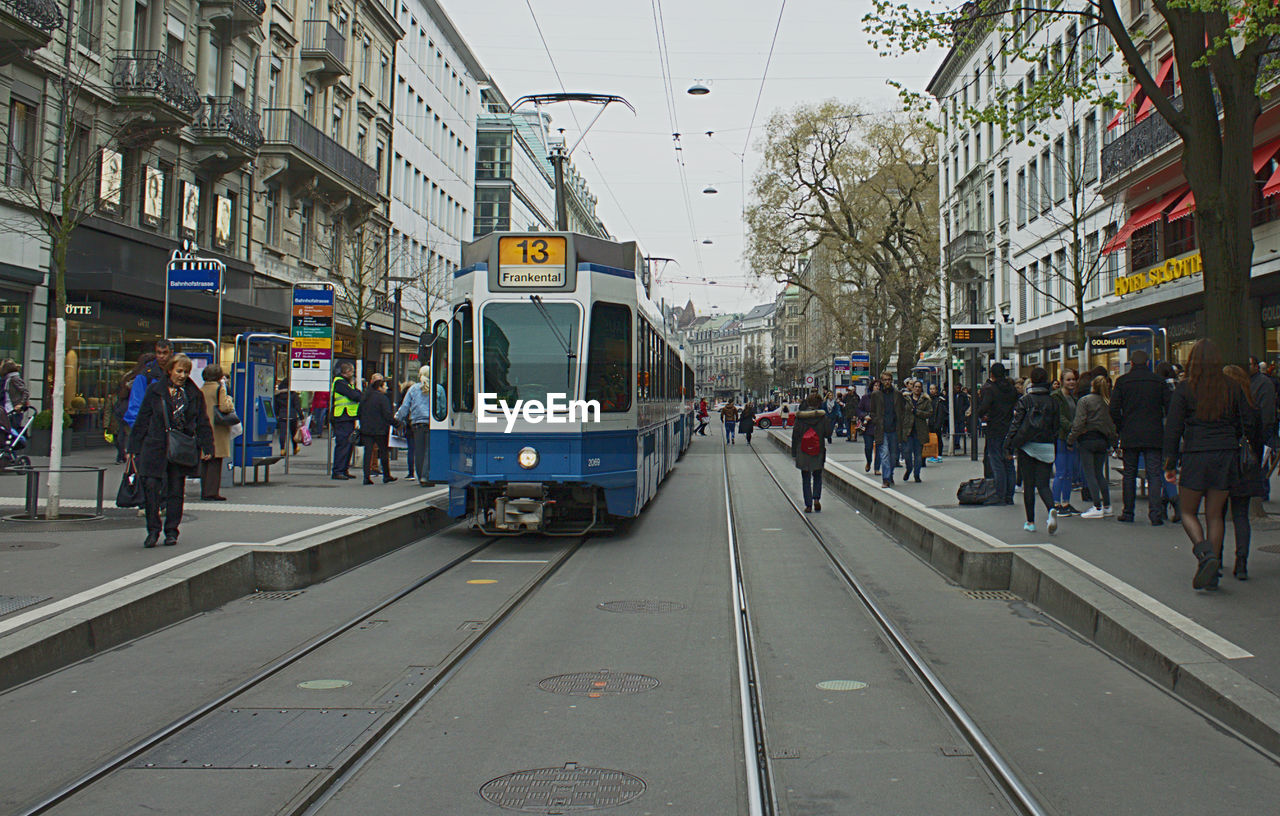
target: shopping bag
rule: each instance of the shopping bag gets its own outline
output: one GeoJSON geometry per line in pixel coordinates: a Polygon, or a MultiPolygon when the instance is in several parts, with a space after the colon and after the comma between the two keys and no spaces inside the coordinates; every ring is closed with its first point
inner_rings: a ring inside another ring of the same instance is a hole
{"type": "Polygon", "coordinates": [[[126,465],[117,494],[115,502],[118,508],[141,508],[145,506],[145,499],[141,479],[136,469],[136,465],[131,461],[126,465]]]}
{"type": "Polygon", "coordinates": [[[310,421],[307,421],[300,426],[298,435],[300,444],[304,446],[310,446],[312,443],[312,434],[310,428],[310,421]]]}
{"type": "Polygon", "coordinates": [[[408,443],[403,431],[396,427],[393,427],[390,434],[389,449],[407,449],[408,443]]]}

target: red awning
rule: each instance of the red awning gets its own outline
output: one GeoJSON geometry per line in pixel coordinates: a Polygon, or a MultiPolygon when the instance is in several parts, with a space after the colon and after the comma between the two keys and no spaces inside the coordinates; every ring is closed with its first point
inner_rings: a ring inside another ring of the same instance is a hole
{"type": "Polygon", "coordinates": [[[1167,214],[1167,220],[1171,222],[1190,215],[1195,211],[1195,200],[1194,193],[1188,192],[1186,196],[1167,214]]]}
{"type": "Polygon", "coordinates": [[[1134,232],[1159,220],[1170,207],[1177,203],[1189,192],[1185,186],[1177,189],[1156,200],[1145,205],[1132,212],[1129,218],[1116,234],[1101,250],[1101,254],[1108,254],[1124,248],[1134,232]]]}
{"type": "Polygon", "coordinates": [[[1143,93],[1141,85],[1136,82],[1130,94],[1107,126],[1105,130],[1110,131],[1120,124],[1124,113],[1132,104],[1139,95],[1143,93]]]}
{"type": "MultiPolygon", "coordinates": [[[[1172,70],[1174,62],[1172,53],[1161,59],[1158,72],[1155,78],[1155,83],[1157,87],[1163,87],[1169,76],[1172,70]]],[[[1135,123],[1140,122],[1149,116],[1153,109],[1153,104],[1150,96],[1145,96],[1135,116],[1135,123]]]]}
{"type": "Polygon", "coordinates": [[[1253,161],[1253,171],[1256,177],[1262,170],[1280,150],[1280,139],[1274,139],[1269,142],[1254,148],[1252,159],[1253,161]]]}
{"type": "MultiPolygon", "coordinates": [[[[1280,151],[1280,139],[1276,139],[1254,148],[1252,159],[1255,176],[1263,171],[1265,167],[1280,151]]],[[[1189,193],[1182,201],[1168,213],[1167,220],[1174,221],[1194,213],[1196,204],[1193,193],[1189,193]]],[[[1269,179],[1263,189],[1263,197],[1280,194],[1280,170],[1276,170],[1269,179]]]]}
{"type": "Polygon", "coordinates": [[[1280,170],[1276,170],[1263,188],[1263,194],[1265,198],[1280,193],[1280,170]]]}

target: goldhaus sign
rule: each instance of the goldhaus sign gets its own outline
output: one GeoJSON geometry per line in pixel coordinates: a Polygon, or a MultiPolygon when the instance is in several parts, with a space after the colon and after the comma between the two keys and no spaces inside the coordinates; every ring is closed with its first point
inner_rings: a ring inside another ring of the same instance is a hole
{"type": "Polygon", "coordinates": [[[1121,297],[1184,278],[1200,274],[1203,268],[1200,253],[1181,258],[1170,259],[1145,271],[1118,278],[1115,283],[1115,294],[1121,297]]]}

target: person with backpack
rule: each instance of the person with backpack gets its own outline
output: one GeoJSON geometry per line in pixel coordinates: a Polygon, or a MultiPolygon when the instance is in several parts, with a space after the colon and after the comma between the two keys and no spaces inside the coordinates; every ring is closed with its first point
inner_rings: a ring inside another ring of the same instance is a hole
{"type": "Polygon", "coordinates": [[[1025,515],[1024,532],[1035,532],[1035,501],[1037,492],[1048,513],[1047,530],[1051,535],[1057,532],[1057,513],[1050,488],[1050,482],[1059,428],[1058,403],[1050,394],[1048,373],[1043,367],[1035,367],[1024,387],[1026,392],[1016,403],[1002,449],[1010,455],[1016,450],[1018,459],[1018,469],[1022,479],[1025,515]]]}
{"type": "Polygon", "coordinates": [[[1006,449],[1005,443],[1008,438],[1014,409],[1020,397],[1003,364],[997,361],[991,364],[989,378],[979,392],[976,412],[980,420],[986,423],[985,437],[986,441],[984,457],[996,482],[996,495],[991,504],[1012,504],[1015,484],[1014,459],[1015,451],[1006,449]]]}
{"type": "Polygon", "coordinates": [[[1122,511],[1117,521],[1133,523],[1136,499],[1136,480],[1140,457],[1145,467],[1148,499],[1148,517],[1153,527],[1164,524],[1163,501],[1160,486],[1160,459],[1164,419],[1170,399],[1170,394],[1161,379],[1148,365],[1149,355],[1139,348],[1130,353],[1130,371],[1116,380],[1109,405],[1110,415],[1118,434],[1123,457],[1122,486],[1122,511]]]}
{"type": "Polygon", "coordinates": [[[756,414],[755,407],[753,402],[748,401],[743,407],[739,415],[738,424],[738,432],[744,436],[748,445],[751,445],[751,438],[755,425],[755,420],[756,414]]]}
{"type": "Polygon", "coordinates": [[[801,470],[802,492],[806,512],[822,512],[820,502],[823,470],[825,465],[826,441],[829,431],[830,419],[822,407],[822,399],[816,391],[810,394],[803,406],[797,413],[791,440],[791,453],[797,469],[801,470]]]}
{"type": "Polygon", "coordinates": [[[1097,519],[1111,515],[1109,482],[1103,469],[1108,450],[1116,443],[1117,435],[1108,405],[1111,392],[1109,379],[1103,374],[1093,377],[1090,393],[1078,398],[1075,417],[1068,438],[1068,444],[1075,445],[1079,454],[1092,507],[1081,514],[1083,519],[1097,519]]]}

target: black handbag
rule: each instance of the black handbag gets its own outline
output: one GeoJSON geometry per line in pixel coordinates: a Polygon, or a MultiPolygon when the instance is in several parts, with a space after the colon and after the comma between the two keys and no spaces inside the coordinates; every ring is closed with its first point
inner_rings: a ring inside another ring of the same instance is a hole
{"type": "Polygon", "coordinates": [[[1077,445],[1084,450],[1093,453],[1101,453],[1106,451],[1110,445],[1108,438],[1101,431],[1090,431],[1081,435],[1077,440],[1077,445]]]}
{"type": "Polygon", "coordinates": [[[199,461],[199,455],[195,436],[183,430],[171,427],[168,400],[162,400],[162,408],[166,430],[166,453],[168,462],[183,467],[195,467],[199,461]]]}
{"type": "Polygon", "coordinates": [[[145,506],[145,498],[141,478],[137,472],[135,463],[131,459],[126,465],[117,494],[115,503],[118,508],[141,508],[145,506]]]}
{"type": "MultiPolygon", "coordinates": [[[[228,412],[224,412],[218,408],[215,403],[214,410],[214,420],[215,424],[226,426],[232,426],[241,423],[241,419],[236,412],[234,408],[228,412]]],[[[219,390],[215,395],[215,400],[217,400],[219,394],[223,392],[220,385],[219,390]]]]}

